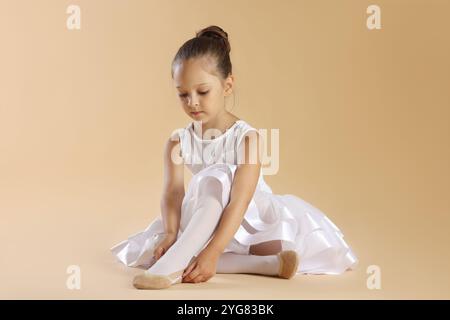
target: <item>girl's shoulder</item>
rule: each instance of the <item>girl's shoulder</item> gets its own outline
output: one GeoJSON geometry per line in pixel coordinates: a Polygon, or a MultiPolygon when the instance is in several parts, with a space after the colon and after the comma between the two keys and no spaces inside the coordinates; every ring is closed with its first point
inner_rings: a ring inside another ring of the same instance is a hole
{"type": "Polygon", "coordinates": [[[252,129],[256,130],[258,130],[251,125],[251,124],[246,121],[242,119],[238,119],[240,120],[237,120],[238,126],[237,124],[237,129],[244,130],[252,129]]]}
{"type": "Polygon", "coordinates": [[[247,122],[248,121],[242,120],[236,130],[235,136],[236,138],[236,145],[240,146],[242,141],[243,141],[244,136],[251,134],[253,132],[260,136],[259,131],[259,130],[252,125],[247,122]]]}
{"type": "Polygon", "coordinates": [[[173,141],[181,140],[186,134],[189,130],[192,125],[192,122],[191,122],[182,128],[177,128],[173,130],[170,136],[170,140],[175,140],[173,141]]]}

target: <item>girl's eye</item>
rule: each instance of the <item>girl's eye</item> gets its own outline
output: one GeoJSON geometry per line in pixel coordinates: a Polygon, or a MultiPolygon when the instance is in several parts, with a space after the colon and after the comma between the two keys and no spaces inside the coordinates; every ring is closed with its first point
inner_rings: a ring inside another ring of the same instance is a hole
{"type": "MultiPolygon", "coordinates": [[[[204,92],[199,92],[200,95],[205,95],[210,91],[206,91],[204,92]]],[[[180,95],[178,96],[183,98],[187,96],[187,94],[178,94],[180,95]]]]}

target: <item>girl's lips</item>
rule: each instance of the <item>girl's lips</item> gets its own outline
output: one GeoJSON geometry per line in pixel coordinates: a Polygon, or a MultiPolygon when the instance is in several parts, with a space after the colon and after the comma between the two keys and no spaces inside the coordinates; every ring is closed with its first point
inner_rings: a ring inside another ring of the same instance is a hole
{"type": "Polygon", "coordinates": [[[200,111],[198,112],[192,112],[190,113],[194,115],[198,115],[204,112],[200,111]]]}

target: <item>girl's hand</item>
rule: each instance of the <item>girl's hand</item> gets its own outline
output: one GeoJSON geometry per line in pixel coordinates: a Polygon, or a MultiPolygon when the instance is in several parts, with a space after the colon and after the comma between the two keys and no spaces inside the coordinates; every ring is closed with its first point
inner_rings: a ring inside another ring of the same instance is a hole
{"type": "Polygon", "coordinates": [[[185,270],[183,274],[182,282],[188,282],[193,283],[206,282],[216,274],[216,270],[217,264],[220,254],[217,254],[217,252],[204,248],[200,253],[191,263],[185,270]]]}
{"type": "Polygon", "coordinates": [[[157,260],[175,243],[177,239],[177,235],[175,234],[166,234],[164,238],[154,249],[153,254],[156,260],[157,260]]]}

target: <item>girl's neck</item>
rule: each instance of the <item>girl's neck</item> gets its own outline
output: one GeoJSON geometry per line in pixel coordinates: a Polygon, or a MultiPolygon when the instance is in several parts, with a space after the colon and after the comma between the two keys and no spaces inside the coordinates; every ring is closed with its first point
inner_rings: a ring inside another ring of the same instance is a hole
{"type": "MultiPolygon", "coordinates": [[[[218,130],[223,134],[228,129],[232,126],[233,126],[236,121],[240,120],[239,118],[230,113],[226,111],[224,112],[226,113],[217,115],[215,119],[212,119],[206,123],[202,123],[202,135],[199,134],[201,133],[196,132],[198,136],[203,136],[204,133],[209,129],[213,128],[218,130]]],[[[194,128],[195,130],[195,125],[194,128]]]]}

